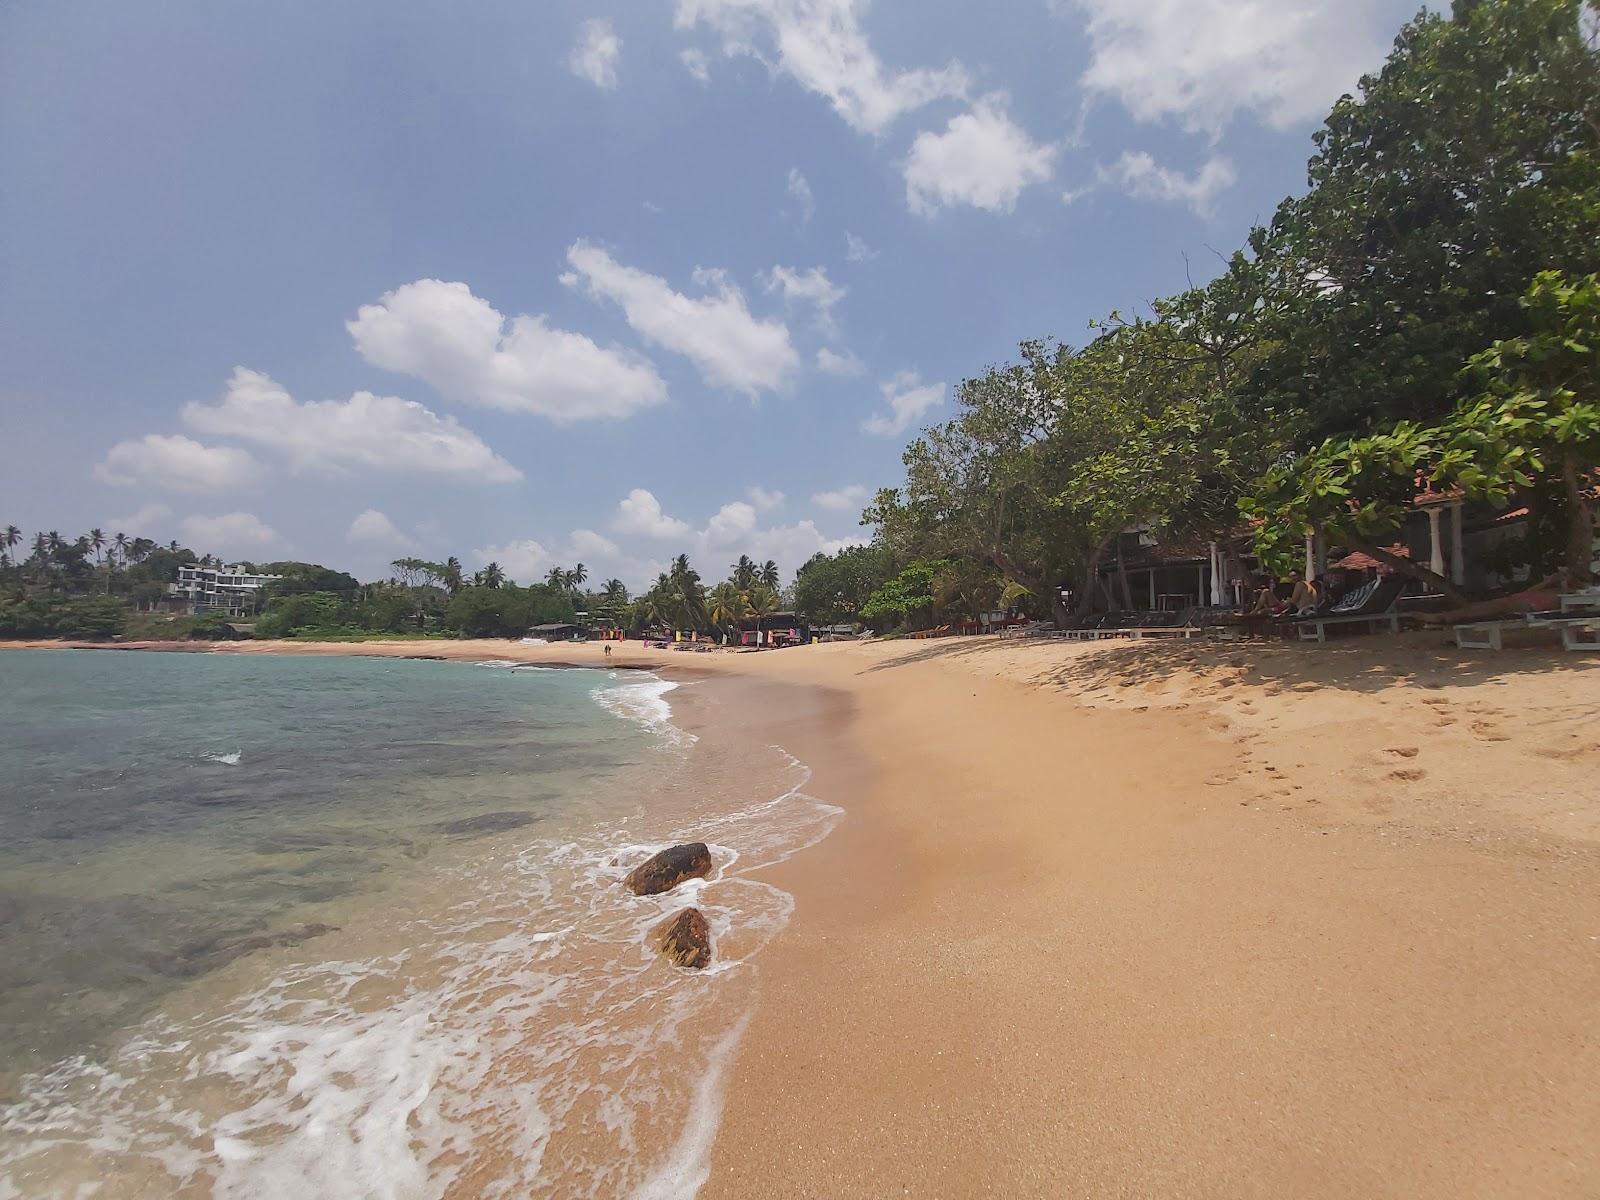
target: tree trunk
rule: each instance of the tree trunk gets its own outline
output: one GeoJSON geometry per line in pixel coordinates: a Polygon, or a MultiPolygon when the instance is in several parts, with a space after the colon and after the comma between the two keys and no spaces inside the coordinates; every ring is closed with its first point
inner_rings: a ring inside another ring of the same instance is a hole
{"type": "Polygon", "coordinates": [[[1408,558],[1401,557],[1374,543],[1353,534],[1345,534],[1342,539],[1350,545],[1399,573],[1423,582],[1437,589],[1458,606],[1467,603],[1466,598],[1449,579],[1417,564],[1408,558]]]}
{"type": "Polygon", "coordinates": [[[1119,534],[1116,540],[1116,561],[1118,581],[1121,592],[1121,605],[1124,610],[1131,611],[1134,607],[1131,596],[1131,590],[1125,563],[1123,548],[1123,540],[1119,534]]]}
{"type": "Polygon", "coordinates": [[[1075,614],[1080,619],[1087,616],[1093,611],[1094,595],[1097,584],[1100,563],[1111,540],[1110,536],[1094,546],[1088,556],[1075,614]]]}
{"type": "Polygon", "coordinates": [[[1575,454],[1569,453],[1563,456],[1562,465],[1563,486],[1568,509],[1568,522],[1565,569],[1566,585],[1571,588],[1585,587],[1592,579],[1591,563],[1594,555],[1594,517],[1592,503],[1584,493],[1583,485],[1585,473],[1581,469],[1575,454]]]}

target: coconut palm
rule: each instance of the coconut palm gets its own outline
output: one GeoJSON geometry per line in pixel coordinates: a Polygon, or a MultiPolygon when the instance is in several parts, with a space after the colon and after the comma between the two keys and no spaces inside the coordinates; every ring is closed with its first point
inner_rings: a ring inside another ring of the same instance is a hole
{"type": "Polygon", "coordinates": [[[482,586],[489,588],[500,588],[505,580],[504,572],[499,563],[491,560],[480,573],[480,581],[482,586]]]}
{"type": "Polygon", "coordinates": [[[761,566],[758,577],[761,585],[773,593],[778,593],[781,579],[778,567],[774,560],[769,559],[761,566]]]}
{"type": "Polygon", "coordinates": [[[589,576],[588,570],[580,561],[573,570],[567,573],[568,590],[576,592],[585,583],[589,576]]]}
{"type": "Polygon", "coordinates": [[[444,565],[444,574],[443,581],[448,591],[453,594],[459,591],[463,585],[463,574],[461,562],[453,556],[447,559],[444,565]]]}
{"type": "Polygon", "coordinates": [[[741,555],[738,560],[731,568],[731,582],[738,588],[742,590],[748,589],[757,581],[758,569],[754,561],[747,555],[741,555]]]}
{"type": "Polygon", "coordinates": [[[605,581],[603,588],[603,594],[605,601],[609,604],[620,606],[627,603],[629,599],[628,590],[621,580],[616,578],[612,578],[605,581]]]}
{"type": "Polygon", "coordinates": [[[736,635],[739,623],[749,614],[749,604],[745,592],[737,587],[729,580],[712,587],[707,597],[707,614],[713,626],[736,635]]]}
{"type": "Polygon", "coordinates": [[[3,545],[4,551],[0,556],[9,565],[13,563],[12,555],[15,547],[21,542],[22,536],[20,529],[14,525],[7,525],[0,537],[0,545],[3,545]]]}
{"type": "Polygon", "coordinates": [[[778,608],[780,601],[776,593],[763,585],[759,584],[744,594],[751,613],[755,620],[757,632],[757,644],[761,643],[761,619],[778,608]]]}

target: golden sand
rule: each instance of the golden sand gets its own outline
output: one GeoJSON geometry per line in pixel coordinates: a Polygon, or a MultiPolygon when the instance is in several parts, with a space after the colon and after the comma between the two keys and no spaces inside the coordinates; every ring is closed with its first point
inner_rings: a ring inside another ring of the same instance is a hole
{"type": "MultiPolygon", "coordinates": [[[[802,688],[758,717],[764,733],[815,767],[812,792],[849,810],[831,839],[772,871],[798,902],[793,922],[762,958],[763,996],[735,1064],[705,1196],[1586,1197],[1600,1196],[1600,670],[1594,660],[1535,647],[1472,655],[1420,633],[1314,647],[963,641],[835,644],[755,655],[616,650],[614,666],[663,666],[681,674],[737,672],[828,689],[828,704],[802,688]]],[[[229,651],[413,654],[603,665],[600,646],[411,642],[328,646],[246,643],[229,651]]]]}

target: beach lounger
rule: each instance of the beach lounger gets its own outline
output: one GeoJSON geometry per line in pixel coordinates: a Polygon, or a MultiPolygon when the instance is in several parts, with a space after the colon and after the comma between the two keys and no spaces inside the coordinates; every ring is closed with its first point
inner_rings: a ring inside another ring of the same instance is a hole
{"type": "Polygon", "coordinates": [[[1464,623],[1453,627],[1457,648],[1499,651],[1504,650],[1503,635],[1506,629],[1545,628],[1559,632],[1564,650],[1572,652],[1600,650],[1600,616],[1567,618],[1548,613],[1531,613],[1521,618],[1464,623]]]}
{"type": "Polygon", "coordinates": [[[1313,616],[1288,618],[1294,625],[1301,640],[1323,642],[1327,641],[1327,629],[1331,626],[1366,626],[1374,628],[1381,624],[1388,624],[1391,632],[1398,633],[1401,614],[1394,607],[1406,583],[1394,575],[1369,582],[1342,597],[1325,612],[1313,616]]]}

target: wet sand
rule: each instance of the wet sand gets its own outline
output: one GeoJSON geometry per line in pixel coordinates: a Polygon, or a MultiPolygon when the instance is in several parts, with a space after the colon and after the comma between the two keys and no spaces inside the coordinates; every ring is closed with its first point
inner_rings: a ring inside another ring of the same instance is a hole
{"type": "MultiPolygon", "coordinates": [[[[1010,643],[989,639],[820,646],[760,655],[618,650],[612,666],[662,666],[681,676],[727,671],[823,688],[831,700],[778,719],[774,736],[816,770],[812,792],[848,810],[832,837],[769,873],[798,903],[792,922],[762,957],[761,1000],[737,1053],[704,1196],[868,1196],[1589,1197],[1600,1193],[1600,677],[1593,659],[1535,648],[1463,655],[1429,633],[1316,647],[1010,643]]],[[[440,655],[602,665],[600,647],[428,642],[324,646],[240,644],[227,650],[440,655]]]]}

